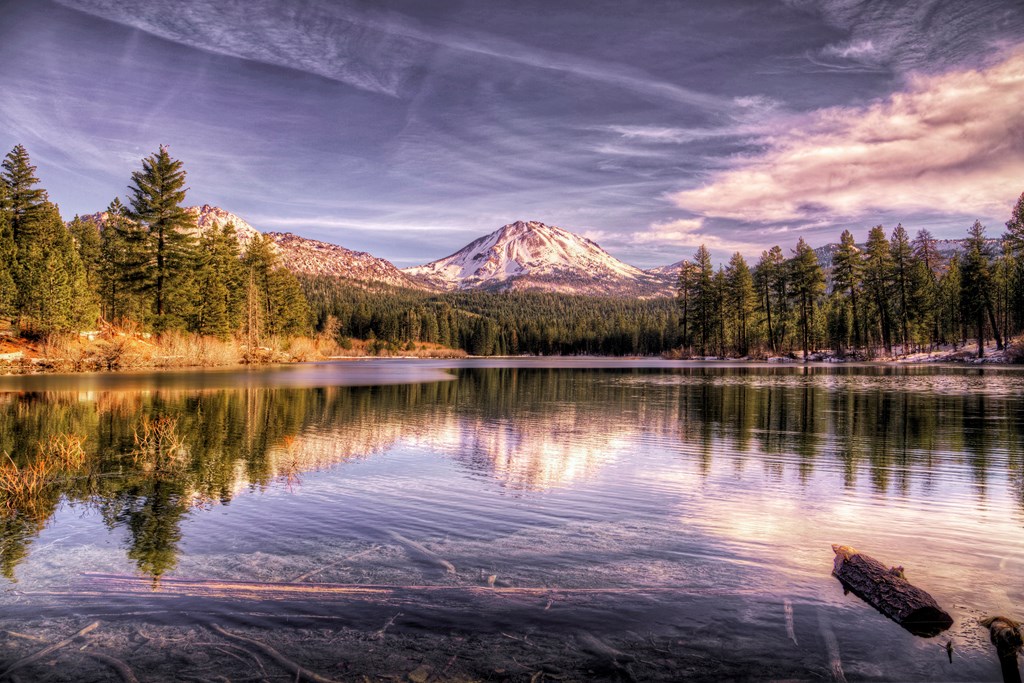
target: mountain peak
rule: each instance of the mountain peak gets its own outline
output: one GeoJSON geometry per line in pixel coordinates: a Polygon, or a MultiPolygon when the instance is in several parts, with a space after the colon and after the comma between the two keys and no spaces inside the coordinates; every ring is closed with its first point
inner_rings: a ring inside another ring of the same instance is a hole
{"type": "Polygon", "coordinates": [[[471,243],[452,255],[425,265],[406,269],[407,274],[431,286],[443,289],[541,289],[593,295],[658,293],[662,286],[661,281],[611,256],[593,241],[564,229],[537,221],[516,220],[471,243]]]}

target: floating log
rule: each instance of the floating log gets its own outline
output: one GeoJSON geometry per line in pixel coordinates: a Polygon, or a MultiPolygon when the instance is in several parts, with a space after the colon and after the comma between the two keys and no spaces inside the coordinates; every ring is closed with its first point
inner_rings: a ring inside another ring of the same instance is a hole
{"type": "Polygon", "coordinates": [[[844,587],[915,635],[930,638],[951,627],[953,620],[927,592],[910,584],[904,577],[902,568],[887,568],[880,562],[848,546],[832,545],[836,555],[832,574],[840,580],[844,587]]]}
{"type": "Polygon", "coordinates": [[[996,648],[1001,666],[1004,683],[1021,683],[1021,678],[1016,657],[1024,645],[1024,637],[1021,630],[1021,624],[1007,617],[997,616],[982,620],[981,624],[989,629],[991,641],[996,648]]]}

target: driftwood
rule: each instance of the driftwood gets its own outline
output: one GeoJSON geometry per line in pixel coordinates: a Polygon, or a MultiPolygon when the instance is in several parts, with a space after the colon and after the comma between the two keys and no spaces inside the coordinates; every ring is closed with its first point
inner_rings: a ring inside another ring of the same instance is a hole
{"type": "MultiPolygon", "coordinates": [[[[95,652],[85,652],[86,655],[106,664],[115,670],[120,678],[126,683],[140,683],[131,668],[121,660],[115,657],[101,653],[95,652]]],[[[44,638],[12,631],[0,631],[0,632],[10,636],[44,644],[48,646],[52,646],[51,642],[44,638]]],[[[76,638],[88,632],[85,628],[67,641],[69,643],[76,638]]],[[[100,624],[97,621],[86,629],[91,630],[100,624]]],[[[38,653],[34,656],[39,656],[38,653]]]]}
{"type": "Polygon", "coordinates": [[[277,663],[295,675],[295,680],[299,681],[304,679],[318,683],[337,683],[336,681],[319,675],[304,668],[286,657],[271,646],[257,640],[229,632],[216,624],[211,624],[210,628],[222,636],[226,638],[247,644],[261,651],[277,663]]]}
{"type": "MultiPolygon", "coordinates": [[[[151,580],[145,577],[115,574],[83,573],[85,595],[99,592],[124,594],[137,593],[156,596],[171,595],[240,599],[300,599],[311,598],[319,601],[350,597],[383,598],[413,594],[430,594],[473,595],[485,598],[492,596],[531,596],[546,597],[554,595],[622,595],[636,594],[729,595],[748,594],[748,591],[689,591],[685,588],[672,586],[628,587],[518,587],[467,585],[402,585],[263,582],[174,578],[163,578],[155,590],[151,580]]],[[[45,595],[66,595],[55,591],[45,595]]]]}
{"type": "Polygon", "coordinates": [[[419,543],[410,539],[395,531],[389,531],[388,535],[394,540],[404,547],[409,554],[445,570],[449,574],[456,574],[456,569],[454,565],[419,543]]]}
{"type": "Polygon", "coordinates": [[[36,652],[13,662],[7,668],[0,672],[0,679],[8,677],[16,670],[45,658],[54,652],[72,643],[78,638],[87,634],[100,626],[100,621],[95,621],[84,627],[71,636],[60,641],[47,646],[36,652]]]}
{"type": "Polygon", "coordinates": [[[1004,683],[1021,683],[1021,678],[1016,657],[1024,645],[1024,637],[1021,630],[1021,624],[1007,617],[997,616],[982,620],[981,624],[989,629],[991,641],[996,648],[998,657],[1000,661],[1004,683]]]}
{"type": "Polygon", "coordinates": [[[832,545],[836,556],[832,574],[842,582],[843,586],[915,635],[926,637],[934,636],[949,628],[953,622],[952,617],[940,607],[931,595],[909,583],[904,577],[902,568],[887,568],[880,562],[847,546],[832,545]]]}
{"type": "Polygon", "coordinates": [[[379,546],[375,546],[348,556],[342,559],[307,572],[290,579],[291,584],[301,582],[327,569],[339,566],[366,555],[378,549],[379,546]]]}

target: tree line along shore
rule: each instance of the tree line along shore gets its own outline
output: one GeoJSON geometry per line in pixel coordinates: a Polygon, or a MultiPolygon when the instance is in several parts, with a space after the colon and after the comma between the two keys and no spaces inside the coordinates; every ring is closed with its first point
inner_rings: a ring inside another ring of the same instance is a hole
{"type": "Polygon", "coordinates": [[[540,291],[427,291],[314,275],[296,275],[284,268],[270,238],[258,236],[241,245],[231,224],[201,231],[184,206],[187,190],[184,166],[162,146],[131,173],[126,198],[111,201],[101,221],[76,217],[66,223],[42,186],[25,148],[19,144],[4,157],[0,174],[0,365],[9,371],[118,369],[139,366],[184,366],[318,359],[343,356],[578,355],[662,355],[674,358],[789,358],[887,359],[940,349],[981,356],[989,339],[1007,362],[1024,356],[1014,339],[1024,329],[1024,194],[1016,204],[1000,238],[989,238],[979,221],[969,228],[956,253],[943,253],[927,228],[912,239],[901,224],[889,233],[880,225],[870,229],[863,245],[846,229],[826,265],[801,237],[789,258],[779,245],[766,250],[752,268],[738,252],[716,269],[705,246],[681,263],[676,298],[592,297],[540,291]]]}

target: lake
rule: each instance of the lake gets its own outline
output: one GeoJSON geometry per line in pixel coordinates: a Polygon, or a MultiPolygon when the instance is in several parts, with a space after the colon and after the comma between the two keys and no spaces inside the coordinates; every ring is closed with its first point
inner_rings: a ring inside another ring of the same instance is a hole
{"type": "Polygon", "coordinates": [[[1001,679],[998,662],[978,619],[994,613],[1024,618],[1024,370],[991,367],[738,365],[572,358],[568,360],[358,361],[255,369],[100,375],[0,377],[0,446],[24,472],[41,449],[79,436],[82,450],[38,487],[0,502],[0,668],[98,620],[101,625],[50,658],[20,669],[21,680],[120,680],[107,655],[123,661],[140,680],[295,680],[259,643],[323,677],[338,680],[612,680],[742,679],[960,681],[1001,679]],[[850,545],[904,571],[956,619],[951,629],[931,639],[914,636],[850,593],[832,576],[833,542],[850,545]]]}

